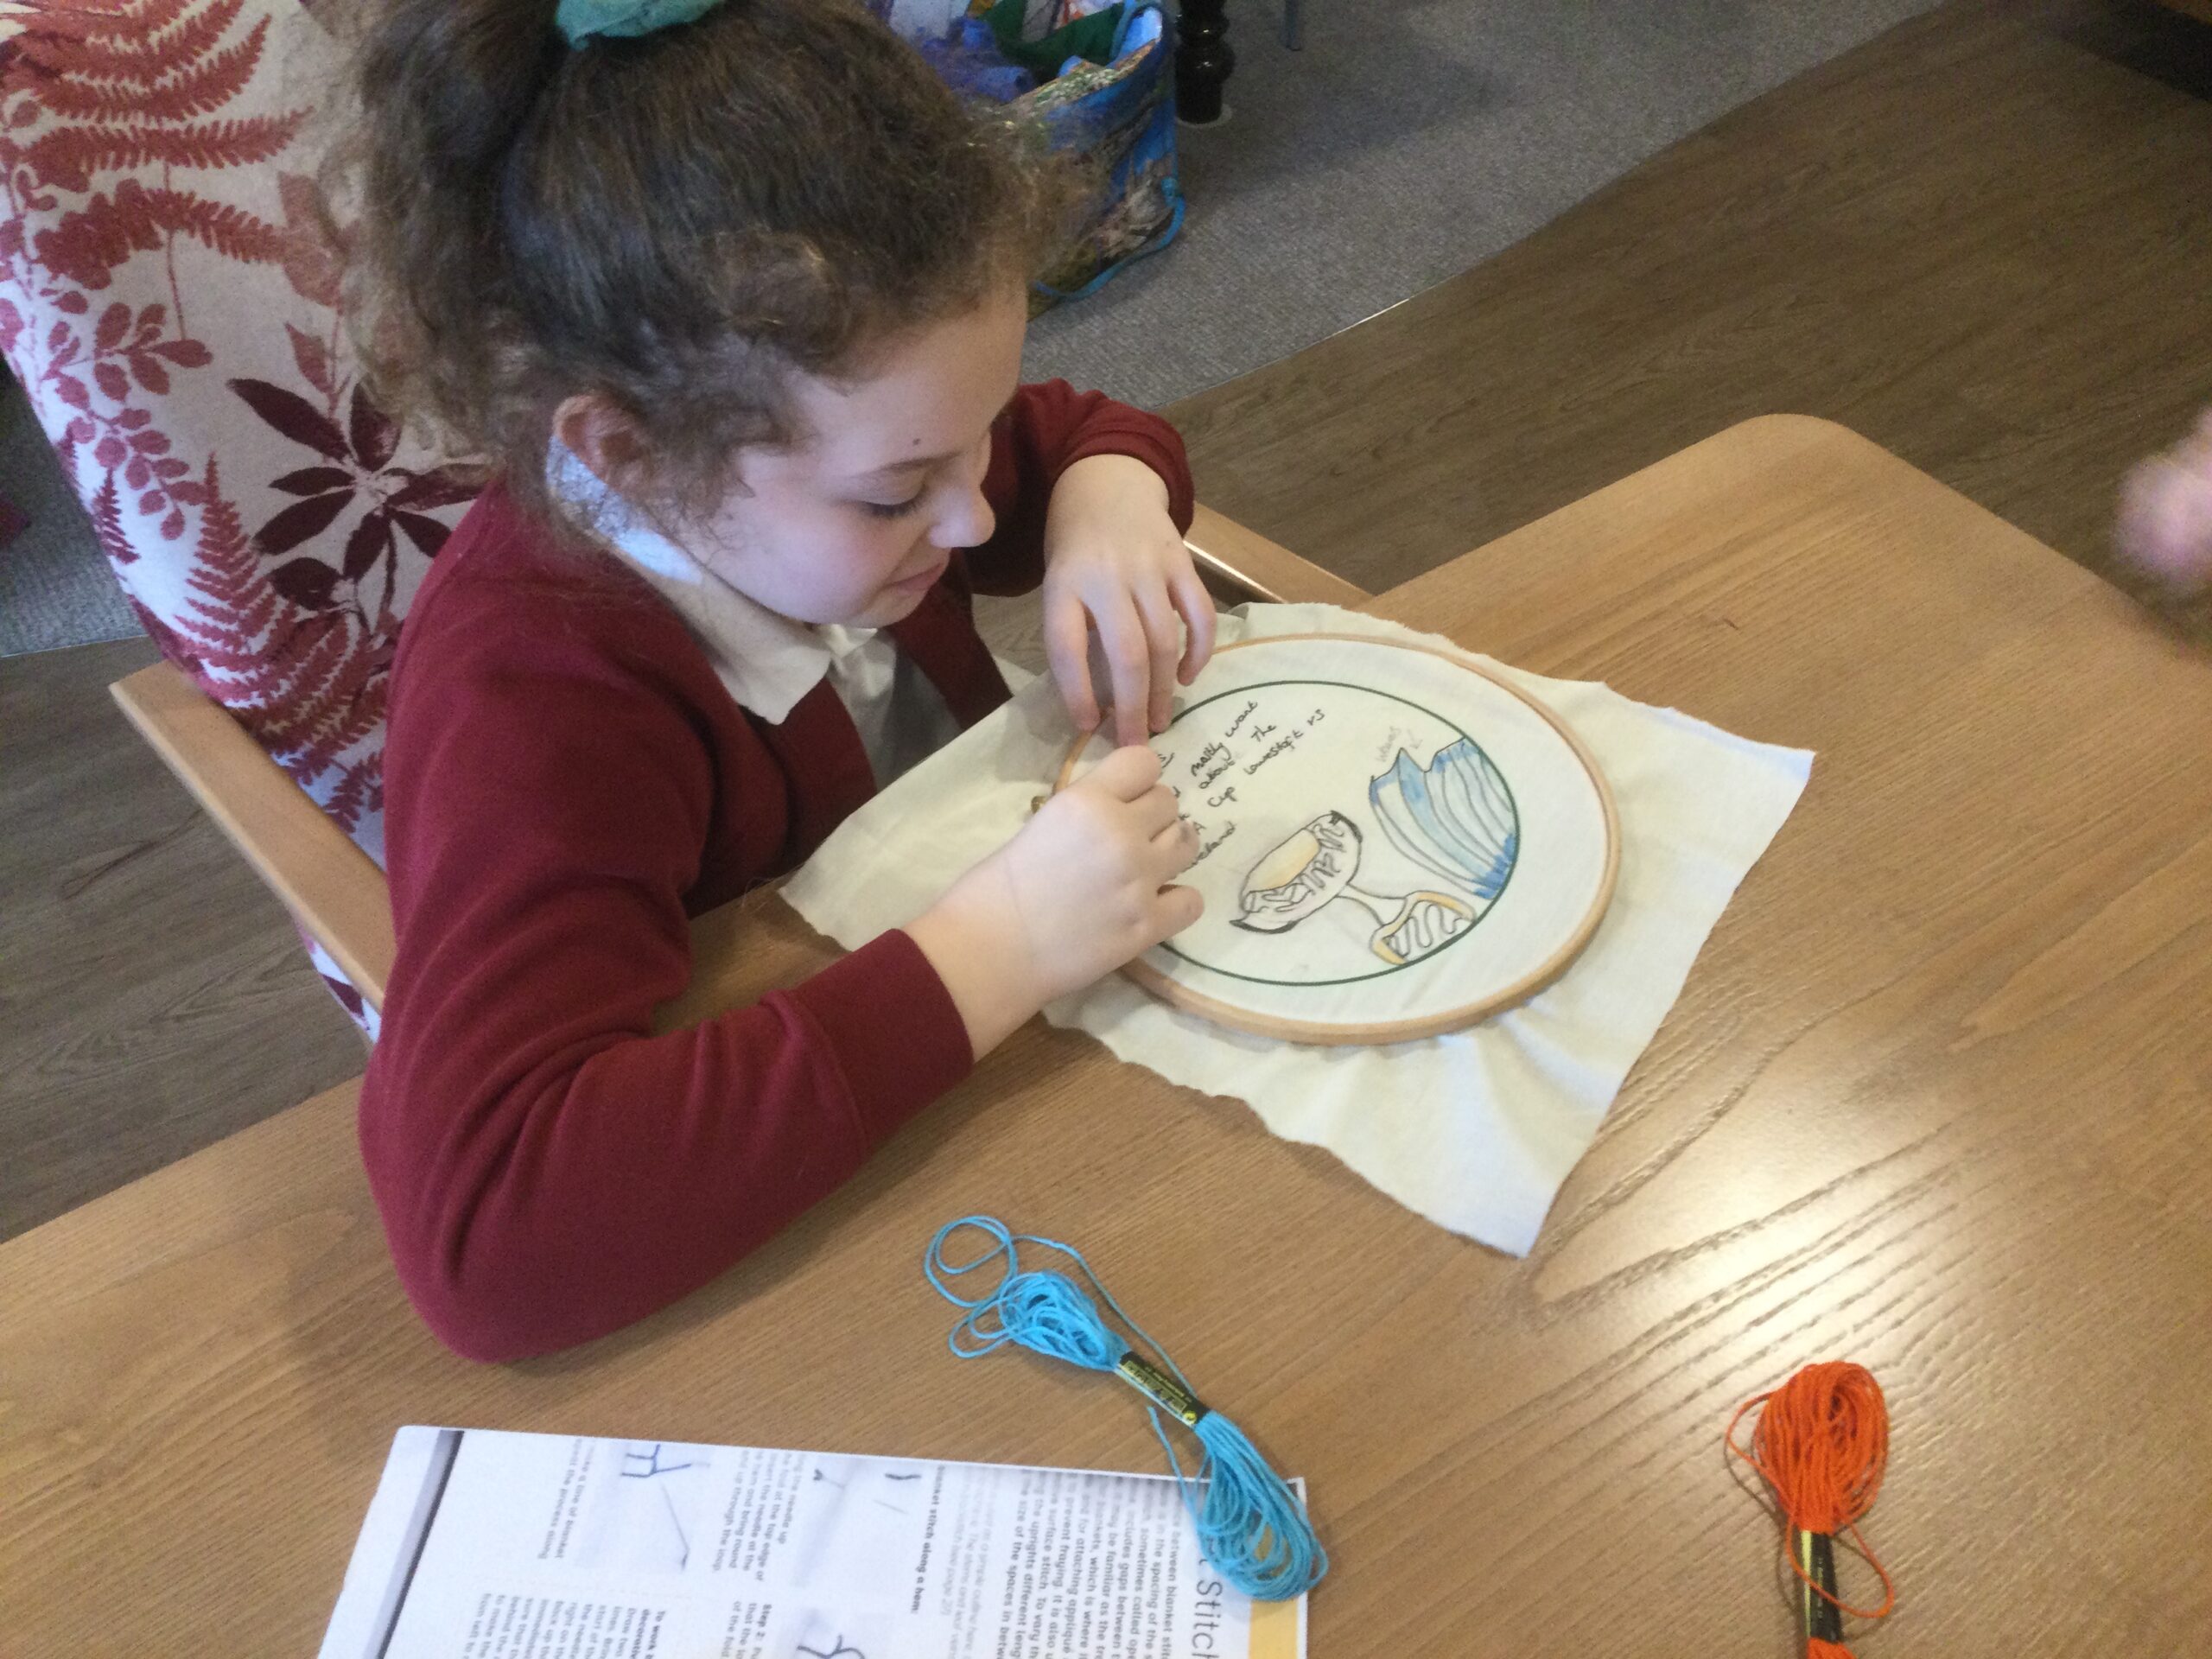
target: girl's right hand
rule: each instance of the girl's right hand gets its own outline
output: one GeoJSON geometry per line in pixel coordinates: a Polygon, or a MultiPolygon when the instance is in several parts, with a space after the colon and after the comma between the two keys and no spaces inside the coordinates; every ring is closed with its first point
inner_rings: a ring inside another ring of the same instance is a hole
{"type": "Polygon", "coordinates": [[[1010,842],[964,874],[933,907],[906,929],[935,967],[963,1016],[978,1058],[1048,1001],[1092,982],[1198,919],[1203,903],[1194,889],[1170,885],[1194,860],[1198,844],[1195,829],[1178,814],[1176,798],[1160,780],[1160,760],[1147,747],[1132,746],[1116,750],[1084,778],[1046,801],[1010,842]]]}

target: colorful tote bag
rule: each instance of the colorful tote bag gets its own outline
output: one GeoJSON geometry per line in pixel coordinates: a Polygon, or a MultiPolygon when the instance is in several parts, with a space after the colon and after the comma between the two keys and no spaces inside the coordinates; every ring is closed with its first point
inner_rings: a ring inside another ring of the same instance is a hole
{"type": "Polygon", "coordinates": [[[1168,16],[1160,5],[1131,4],[1122,20],[1109,60],[1103,65],[1073,59],[1057,77],[1019,100],[1019,107],[1039,120],[1057,147],[1089,156],[1102,168],[1103,183],[1081,230],[1049,266],[1036,286],[1033,310],[1089,296],[1135,260],[1163,249],[1180,229],[1185,208],[1179,185],[1173,89],[1173,35],[1168,16]]]}

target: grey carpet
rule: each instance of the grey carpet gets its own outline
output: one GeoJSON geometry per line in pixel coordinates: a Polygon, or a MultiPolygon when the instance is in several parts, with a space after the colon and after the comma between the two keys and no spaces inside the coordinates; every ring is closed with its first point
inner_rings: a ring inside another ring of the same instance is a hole
{"type": "MultiPolygon", "coordinates": [[[[1758,94],[1926,10],[1936,0],[1306,0],[1306,48],[1292,54],[1281,44],[1277,6],[1231,0],[1231,41],[1239,54],[1226,123],[1180,134],[1189,220],[1179,242],[1084,302],[1051,312],[1034,327],[1026,366],[1031,378],[1062,377],[1157,407],[1287,355],[1452,276],[1509,245],[1659,150],[1758,94]]],[[[32,529],[0,553],[0,656],[121,636],[135,631],[77,510],[11,385],[0,425],[0,483],[34,518],[32,529]]]]}
{"type": "Polygon", "coordinates": [[[129,637],[140,632],[96,545],[90,524],[14,378],[0,372],[0,490],[28,517],[29,525],[0,551],[0,657],[129,637]]]}
{"type": "Polygon", "coordinates": [[[1183,185],[1192,208],[1180,238],[1085,302],[1051,312],[1034,327],[1026,368],[1033,378],[1059,375],[1151,408],[1281,359],[1457,274],[1517,241],[1643,161],[1752,98],[1934,6],[1934,0],[1305,0],[1306,48],[1293,54],[1280,43],[1278,4],[1230,0],[1230,40],[1238,54],[1224,124],[1180,130],[1183,185]]]}

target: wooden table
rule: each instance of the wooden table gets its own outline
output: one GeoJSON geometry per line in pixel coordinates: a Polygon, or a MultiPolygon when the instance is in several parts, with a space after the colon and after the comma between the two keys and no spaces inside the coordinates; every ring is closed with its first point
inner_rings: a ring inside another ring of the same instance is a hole
{"type": "MultiPolygon", "coordinates": [[[[401,1300],[357,1162],[351,1088],[322,1096],[0,1249],[0,1654],[280,1654],[313,1649],[394,1427],[417,1421],[1152,1470],[1158,1449],[1118,1386],[1017,1357],[958,1365],[917,1262],[939,1222],[978,1209],[1082,1242],[1122,1297],[1313,1497],[1336,1567],[1313,1604],[1314,1656],[1792,1653],[1771,1523],[1719,1451],[1728,1408],[1815,1357],[1861,1359],[1890,1390],[1896,1451],[1870,1533],[1901,1584],[1901,1611],[1861,1654],[2178,1653],[2212,1630],[2212,1573],[2201,1545],[2212,1457],[2212,675],[2080,569],[1859,438],[1821,423],[1777,417],[1738,427],[1377,600],[1374,607],[1548,673],[1589,677],[1821,755],[1802,807],[1739,894],[1528,1261],[1505,1259],[1415,1219],[1318,1152],[1268,1138],[1247,1111],[1118,1065],[1084,1037],[1031,1027],[885,1149],[849,1188],[710,1288],[632,1331],[569,1355],[502,1369],[473,1367],[439,1350],[401,1300]]],[[[700,995],[730,997],[807,970],[829,950],[777,905],[707,923],[710,949],[741,925],[749,944],[700,995]]]]}

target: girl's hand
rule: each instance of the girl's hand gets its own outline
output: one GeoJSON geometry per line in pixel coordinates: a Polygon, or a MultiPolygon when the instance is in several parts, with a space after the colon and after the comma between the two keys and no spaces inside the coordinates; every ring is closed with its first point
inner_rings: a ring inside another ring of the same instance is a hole
{"type": "Polygon", "coordinates": [[[2212,580],[2212,410],[2207,410],[2194,432],[2174,448],[2135,467],[2123,485],[2118,537],[2122,550],[2139,566],[2164,579],[2171,586],[2186,590],[2212,580]]]}
{"type": "Polygon", "coordinates": [[[1049,502],[1045,537],[1044,642],[1053,676],[1077,728],[1088,731],[1099,722],[1099,697],[1091,676],[1089,637],[1095,628],[1108,666],[1118,744],[1137,745],[1167,724],[1174,683],[1189,684],[1210,658],[1215,638],[1215,607],[1168,513],[1167,486],[1152,468],[1132,456],[1102,454],[1079,460],[1061,474],[1049,502]]]}
{"type": "Polygon", "coordinates": [[[978,1058],[1051,1000],[1092,982],[1198,918],[1203,903],[1194,889],[1168,885],[1192,862],[1198,846],[1196,830],[1179,816],[1174,795],[1160,782],[1160,760],[1147,747],[1119,748],[1079,781],[1046,801],[1007,845],[978,863],[906,931],[935,967],[962,1014],[978,1058]]]}

